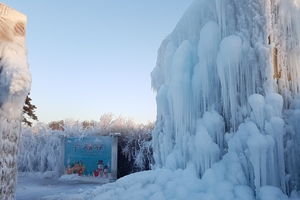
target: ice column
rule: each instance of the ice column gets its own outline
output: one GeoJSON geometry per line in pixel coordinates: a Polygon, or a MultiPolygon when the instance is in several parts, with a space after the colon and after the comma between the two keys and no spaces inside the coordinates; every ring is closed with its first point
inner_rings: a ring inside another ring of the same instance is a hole
{"type": "Polygon", "coordinates": [[[218,78],[217,65],[216,61],[217,57],[217,53],[219,48],[220,38],[221,38],[218,24],[214,21],[210,21],[201,29],[200,34],[200,39],[198,45],[198,53],[199,63],[194,67],[194,71],[192,79],[193,99],[195,103],[196,112],[196,118],[202,117],[204,112],[208,111],[213,107],[218,111],[222,111],[219,103],[220,99],[220,82],[218,78]]]}
{"type": "Polygon", "coordinates": [[[221,84],[221,94],[224,113],[224,118],[227,119],[227,125],[233,124],[232,125],[233,130],[237,130],[238,123],[237,114],[239,102],[238,99],[239,85],[240,85],[238,77],[241,76],[240,71],[242,55],[242,41],[240,37],[231,34],[231,36],[224,38],[220,44],[220,48],[217,59],[217,64],[218,74],[221,84]]]}
{"type": "Polygon", "coordinates": [[[17,175],[17,165],[19,142],[23,107],[26,97],[30,90],[31,82],[31,78],[28,67],[27,58],[27,51],[25,45],[25,36],[26,16],[1,3],[0,4],[0,95],[0,174],[0,198],[7,200],[15,199],[15,190],[17,175]]]}

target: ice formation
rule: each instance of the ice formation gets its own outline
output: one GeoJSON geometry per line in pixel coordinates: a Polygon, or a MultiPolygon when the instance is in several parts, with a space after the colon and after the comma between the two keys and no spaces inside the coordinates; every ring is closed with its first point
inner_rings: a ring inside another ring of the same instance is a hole
{"type": "Polygon", "coordinates": [[[26,16],[16,11],[1,3],[0,4],[0,94],[0,168],[1,179],[0,184],[0,199],[14,199],[15,185],[16,187],[18,150],[19,141],[21,130],[22,110],[26,97],[30,90],[31,82],[31,78],[28,67],[27,58],[27,51],[25,45],[25,36],[26,16]]]}
{"type": "MultiPolygon", "coordinates": [[[[300,129],[300,0],[195,0],[185,13],[173,31],[162,43],[158,53],[157,65],[151,73],[153,90],[157,91],[157,120],[153,136],[153,144],[156,167],[166,167],[170,169],[185,169],[190,162],[194,163],[199,177],[214,176],[225,176],[227,181],[234,187],[241,186],[249,187],[257,198],[265,199],[273,189],[275,194],[283,193],[279,199],[285,199],[284,193],[288,195],[300,189],[299,169],[300,163],[299,155],[300,129]],[[239,173],[228,175],[231,169],[230,162],[235,162],[235,169],[240,169],[239,173]]],[[[209,183],[214,189],[220,182],[209,183]]],[[[208,190],[205,186],[199,190],[208,190]]]]}

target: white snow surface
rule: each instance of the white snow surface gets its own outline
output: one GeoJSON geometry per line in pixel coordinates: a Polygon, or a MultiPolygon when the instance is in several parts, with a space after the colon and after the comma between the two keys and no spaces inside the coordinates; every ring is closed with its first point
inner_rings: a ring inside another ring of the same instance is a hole
{"type": "Polygon", "coordinates": [[[28,172],[24,173],[19,173],[17,186],[16,193],[16,200],[26,200],[49,199],[67,199],[65,198],[73,199],[84,199],[84,192],[92,189],[97,186],[102,185],[102,183],[93,178],[88,179],[88,177],[80,177],[76,175],[63,176],[58,179],[54,179],[53,176],[56,173],[52,171],[48,171],[43,173],[39,172],[39,173],[28,172]],[[69,195],[69,197],[65,196],[69,195]]]}
{"type": "Polygon", "coordinates": [[[63,194],[46,196],[42,199],[143,199],[168,200],[172,199],[237,200],[276,200],[299,199],[300,171],[300,60],[300,0],[195,0],[185,13],[173,31],[162,43],[158,52],[157,65],[151,73],[153,89],[157,92],[157,122],[152,134],[155,164],[152,171],[135,173],[108,184],[77,194],[63,194]]]}

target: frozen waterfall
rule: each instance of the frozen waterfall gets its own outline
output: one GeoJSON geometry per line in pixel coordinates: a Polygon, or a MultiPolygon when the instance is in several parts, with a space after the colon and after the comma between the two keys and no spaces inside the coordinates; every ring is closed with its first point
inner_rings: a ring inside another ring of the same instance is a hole
{"type": "Polygon", "coordinates": [[[290,194],[292,190],[300,190],[300,61],[300,0],[195,0],[185,13],[173,31],[162,43],[158,53],[157,64],[151,74],[153,88],[157,93],[157,120],[153,135],[153,144],[156,167],[164,166],[171,169],[186,168],[190,162],[195,164],[199,176],[205,182],[208,177],[216,176],[221,177],[215,182],[210,182],[212,186],[217,187],[219,181],[228,181],[235,187],[242,185],[250,188],[258,196],[262,198],[269,191],[267,186],[274,186],[280,189],[284,194],[290,194]],[[232,172],[233,168],[237,173],[232,172]]]}

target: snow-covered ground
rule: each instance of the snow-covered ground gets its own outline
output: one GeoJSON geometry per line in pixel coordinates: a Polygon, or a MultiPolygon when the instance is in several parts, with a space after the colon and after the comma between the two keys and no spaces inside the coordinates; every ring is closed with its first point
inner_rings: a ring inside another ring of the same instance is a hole
{"type": "MultiPolygon", "coordinates": [[[[253,191],[250,187],[243,185],[235,185],[229,181],[235,173],[239,173],[235,167],[236,163],[231,164],[232,170],[227,170],[226,177],[222,173],[227,168],[223,165],[219,164],[214,165],[211,170],[207,170],[202,179],[197,178],[197,170],[194,164],[190,164],[185,170],[180,169],[173,171],[169,169],[160,169],[135,173],[117,180],[116,182],[104,184],[98,182],[96,178],[83,178],[73,175],[67,176],[65,175],[58,179],[50,179],[50,175],[37,174],[25,175],[23,174],[19,175],[16,194],[17,200],[109,200],[184,200],[182,199],[197,200],[201,199],[206,200],[255,200],[253,191]]],[[[259,200],[299,200],[298,192],[293,191],[289,198],[278,188],[271,186],[264,186],[260,188],[259,200]]]]}
{"type": "Polygon", "coordinates": [[[49,199],[65,199],[66,196],[71,199],[84,199],[86,191],[92,190],[96,186],[102,185],[108,181],[103,179],[91,177],[80,177],[76,175],[64,175],[59,178],[53,178],[51,173],[19,173],[16,192],[16,200],[26,200],[49,199]]]}

